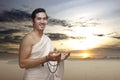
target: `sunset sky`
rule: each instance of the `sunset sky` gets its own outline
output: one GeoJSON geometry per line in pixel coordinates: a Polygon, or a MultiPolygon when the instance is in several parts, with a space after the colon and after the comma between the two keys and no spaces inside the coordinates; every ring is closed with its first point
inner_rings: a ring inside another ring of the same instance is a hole
{"type": "MultiPolygon", "coordinates": [[[[24,74],[24,68],[20,68],[19,63],[19,51],[20,43],[22,39],[25,35],[33,30],[33,25],[31,21],[31,12],[37,8],[43,8],[46,10],[48,17],[48,23],[44,31],[44,34],[48,36],[51,40],[53,47],[53,49],[57,51],[62,54],[63,51],[69,51],[70,55],[66,60],[62,61],[62,64],[64,61],[64,73],[63,80],[120,80],[120,0],[0,0],[0,80],[23,80],[24,74]]],[[[60,61],[58,61],[58,63],[57,67],[53,65],[55,67],[50,67],[57,70],[60,61]]],[[[36,53],[39,51],[35,51],[35,56],[40,55],[36,53]]],[[[43,59],[42,56],[38,56],[39,59],[43,59]]],[[[64,54],[60,56],[62,60],[62,58],[64,54]]],[[[43,63],[40,66],[40,67],[44,68],[44,66],[41,66],[43,63]]],[[[49,64],[48,66],[47,64],[48,68],[50,68],[49,64]]],[[[50,61],[46,62],[44,63],[50,63],[48,62],[50,61]]],[[[37,69],[39,66],[39,63],[38,65],[37,69]]],[[[49,51],[44,51],[47,52],[49,51]]],[[[30,57],[31,59],[31,54],[30,57]]]]}
{"type": "MultiPolygon", "coordinates": [[[[62,48],[62,47],[67,49],[67,48],[75,50],[84,50],[96,48],[107,48],[112,49],[119,50],[120,46],[120,8],[119,6],[120,0],[1,0],[0,3],[0,14],[2,14],[3,15],[5,11],[12,12],[12,10],[15,10],[27,12],[29,14],[36,8],[43,7],[41,8],[45,8],[50,18],[55,20],[56,22],[49,23],[46,28],[45,33],[58,33],[68,35],[66,36],[70,39],[60,40],[58,44],[58,40],[54,41],[53,42],[55,47],[62,48]]],[[[5,26],[2,21],[0,24],[0,31],[4,30],[13,29],[21,29],[19,28],[13,27],[13,25],[16,26],[20,23],[14,24],[16,23],[11,22],[10,27],[5,27],[9,25],[7,24],[5,24],[5,26]]],[[[27,25],[30,25],[29,21],[27,25]]]]}

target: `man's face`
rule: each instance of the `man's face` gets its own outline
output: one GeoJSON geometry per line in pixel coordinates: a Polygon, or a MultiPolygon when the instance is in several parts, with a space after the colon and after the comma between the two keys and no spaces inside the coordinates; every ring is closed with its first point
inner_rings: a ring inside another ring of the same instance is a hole
{"type": "Polygon", "coordinates": [[[40,12],[36,14],[36,16],[33,21],[34,27],[36,29],[40,30],[44,30],[47,23],[47,17],[45,13],[44,12],[40,12]]]}

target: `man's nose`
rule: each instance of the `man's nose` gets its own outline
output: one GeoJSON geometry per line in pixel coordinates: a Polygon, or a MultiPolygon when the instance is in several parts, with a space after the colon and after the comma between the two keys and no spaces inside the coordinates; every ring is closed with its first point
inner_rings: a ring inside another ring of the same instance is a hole
{"type": "Polygon", "coordinates": [[[40,19],[42,20],[39,22],[44,23],[45,22],[44,19],[40,19]]]}

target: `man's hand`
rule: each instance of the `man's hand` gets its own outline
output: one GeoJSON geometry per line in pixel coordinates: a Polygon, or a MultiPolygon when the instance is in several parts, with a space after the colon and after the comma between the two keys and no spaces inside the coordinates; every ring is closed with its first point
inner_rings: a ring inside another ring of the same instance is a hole
{"type": "Polygon", "coordinates": [[[65,60],[66,59],[70,56],[70,52],[61,52],[61,61],[65,60]]]}
{"type": "Polygon", "coordinates": [[[57,51],[53,52],[50,52],[47,57],[47,60],[50,61],[60,61],[61,57],[61,53],[59,52],[55,52],[57,51]]]}

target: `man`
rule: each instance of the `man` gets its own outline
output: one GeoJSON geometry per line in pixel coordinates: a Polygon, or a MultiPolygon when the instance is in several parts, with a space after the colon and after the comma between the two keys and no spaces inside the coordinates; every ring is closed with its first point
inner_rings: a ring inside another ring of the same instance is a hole
{"type": "Polygon", "coordinates": [[[32,13],[32,16],[33,30],[23,37],[23,38],[20,44],[19,55],[19,64],[21,68],[25,68],[24,79],[25,80],[56,80],[60,80],[62,79],[64,66],[63,60],[64,60],[68,57],[70,53],[68,52],[59,52],[53,51],[52,44],[51,46],[51,41],[43,32],[48,21],[48,17],[45,10],[42,8],[37,8],[39,9],[35,9],[32,13]]]}

